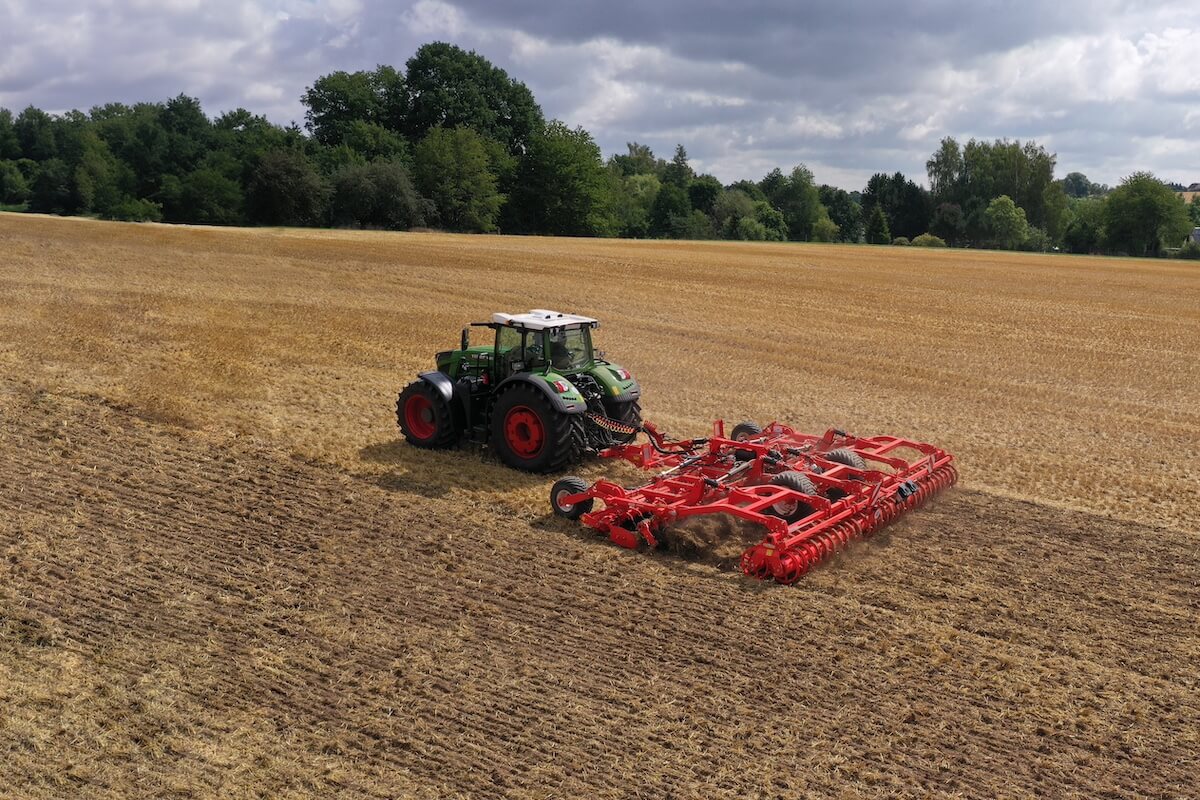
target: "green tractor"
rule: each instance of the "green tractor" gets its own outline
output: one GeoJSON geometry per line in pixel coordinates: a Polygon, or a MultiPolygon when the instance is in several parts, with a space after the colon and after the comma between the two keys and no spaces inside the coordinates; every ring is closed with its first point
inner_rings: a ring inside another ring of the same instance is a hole
{"type": "Polygon", "coordinates": [[[640,386],[626,370],[603,359],[603,354],[593,349],[591,331],[600,325],[596,319],[539,309],[523,314],[493,313],[491,321],[470,324],[494,330],[494,343],[471,346],[468,326],[462,330],[461,348],[436,354],[436,370],[422,373],[398,395],[397,420],[407,441],[420,448],[447,448],[464,439],[490,444],[505,464],[530,472],[554,472],[581,460],[585,453],[632,442],[640,426],[640,386]]]}

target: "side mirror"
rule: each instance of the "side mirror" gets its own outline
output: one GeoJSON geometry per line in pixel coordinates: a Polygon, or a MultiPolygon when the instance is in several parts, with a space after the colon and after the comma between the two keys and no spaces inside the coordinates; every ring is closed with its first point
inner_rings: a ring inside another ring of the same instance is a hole
{"type": "Polygon", "coordinates": [[[461,345],[460,349],[464,351],[469,348],[469,328],[463,327],[461,334],[461,345]]]}

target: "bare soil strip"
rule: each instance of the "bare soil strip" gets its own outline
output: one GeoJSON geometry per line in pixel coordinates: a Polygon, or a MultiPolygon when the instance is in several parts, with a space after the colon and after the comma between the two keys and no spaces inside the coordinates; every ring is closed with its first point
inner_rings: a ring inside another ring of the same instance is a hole
{"type": "Polygon", "coordinates": [[[1175,533],[967,490],[955,492],[788,588],[758,583],[677,556],[623,552],[554,519],[536,520],[397,490],[290,457],[275,446],[166,429],[101,401],[3,384],[0,401],[0,788],[27,797],[783,797],[787,796],[1176,797],[1192,794],[1200,767],[1200,637],[1194,623],[1200,604],[1200,549],[1175,533]]]}

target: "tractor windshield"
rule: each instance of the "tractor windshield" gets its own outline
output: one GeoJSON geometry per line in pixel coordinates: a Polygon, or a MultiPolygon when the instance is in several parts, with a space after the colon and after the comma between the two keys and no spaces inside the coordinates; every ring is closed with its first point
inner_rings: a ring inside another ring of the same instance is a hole
{"type": "Polygon", "coordinates": [[[589,327],[580,328],[557,328],[548,330],[550,347],[551,365],[557,372],[570,371],[582,369],[593,361],[589,327]]]}

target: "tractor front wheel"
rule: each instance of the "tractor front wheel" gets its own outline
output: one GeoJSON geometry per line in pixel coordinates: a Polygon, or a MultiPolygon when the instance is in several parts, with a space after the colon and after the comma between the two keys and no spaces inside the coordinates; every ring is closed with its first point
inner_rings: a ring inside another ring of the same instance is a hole
{"type": "Polygon", "coordinates": [[[416,446],[426,448],[444,448],[452,446],[457,438],[449,405],[438,390],[426,381],[418,380],[407,386],[399,396],[397,403],[397,421],[407,441],[416,446]]]}
{"type": "Polygon", "coordinates": [[[566,414],[558,411],[544,393],[532,386],[518,383],[502,393],[496,401],[492,414],[491,431],[493,445],[500,459],[509,466],[526,471],[543,473],[556,471],[581,460],[584,446],[584,432],[581,416],[566,414]]]}

